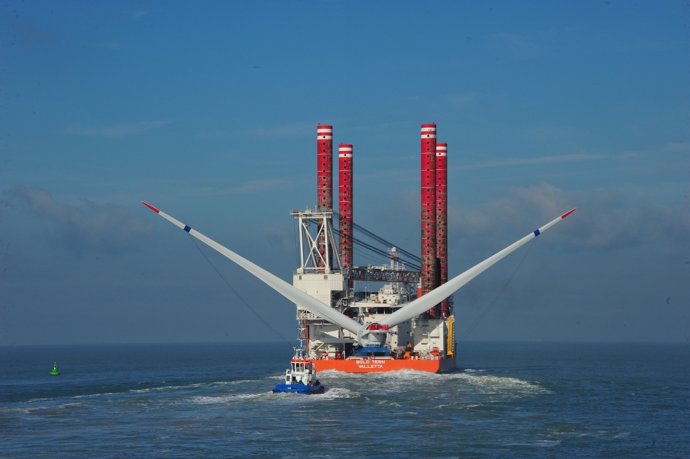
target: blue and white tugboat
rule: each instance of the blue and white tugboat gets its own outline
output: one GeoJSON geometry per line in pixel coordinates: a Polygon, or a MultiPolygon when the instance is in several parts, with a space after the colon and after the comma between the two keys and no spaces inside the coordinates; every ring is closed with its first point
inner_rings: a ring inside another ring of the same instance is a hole
{"type": "Polygon", "coordinates": [[[325,388],[316,378],[316,373],[313,367],[311,360],[306,357],[304,348],[300,346],[299,348],[295,348],[295,352],[293,357],[290,362],[290,368],[286,369],[284,383],[278,383],[272,391],[275,393],[324,394],[325,388]]]}

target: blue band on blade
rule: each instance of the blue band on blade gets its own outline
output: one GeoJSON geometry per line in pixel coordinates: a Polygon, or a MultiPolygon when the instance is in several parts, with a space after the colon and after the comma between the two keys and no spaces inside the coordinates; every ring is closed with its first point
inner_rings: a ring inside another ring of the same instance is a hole
{"type": "Polygon", "coordinates": [[[185,225],[184,230],[184,231],[189,233],[191,229],[191,227],[187,225],[185,225]]]}
{"type": "Polygon", "coordinates": [[[535,237],[540,235],[541,234],[538,228],[537,230],[536,230],[533,232],[535,236],[535,237]]]}

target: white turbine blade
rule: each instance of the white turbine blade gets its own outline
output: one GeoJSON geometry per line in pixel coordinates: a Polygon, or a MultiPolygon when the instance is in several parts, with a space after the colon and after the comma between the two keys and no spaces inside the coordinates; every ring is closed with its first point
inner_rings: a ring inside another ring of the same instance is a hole
{"type": "Polygon", "coordinates": [[[423,296],[402,307],[395,312],[380,321],[380,325],[386,325],[391,327],[417,316],[428,310],[461,288],[470,281],[502,259],[573,213],[575,208],[558,217],[500,251],[457,276],[423,296]]]}
{"type": "Polygon", "coordinates": [[[330,322],[354,333],[358,333],[362,327],[359,323],[304,292],[232,251],[153,206],[143,201],[143,204],[151,210],[205,244],[223,255],[259,279],[289,300],[330,322]]]}

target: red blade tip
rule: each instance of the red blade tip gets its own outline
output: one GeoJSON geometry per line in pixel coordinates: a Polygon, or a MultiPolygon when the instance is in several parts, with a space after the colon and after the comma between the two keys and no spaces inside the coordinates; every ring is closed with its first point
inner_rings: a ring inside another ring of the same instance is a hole
{"type": "Polygon", "coordinates": [[[561,216],[561,219],[564,219],[576,211],[576,208],[574,208],[565,213],[561,216]]]}
{"type": "Polygon", "coordinates": [[[142,201],[142,205],[143,204],[148,208],[154,212],[157,213],[161,212],[157,208],[151,205],[146,202],[142,201]]]}

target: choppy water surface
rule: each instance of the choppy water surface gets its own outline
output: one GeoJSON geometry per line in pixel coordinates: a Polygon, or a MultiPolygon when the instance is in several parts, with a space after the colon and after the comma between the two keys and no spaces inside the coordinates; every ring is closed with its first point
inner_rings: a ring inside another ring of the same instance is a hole
{"type": "Polygon", "coordinates": [[[0,456],[17,457],[248,457],[662,457],[690,457],[690,345],[637,345],[468,343],[462,346],[458,372],[440,375],[411,372],[359,375],[324,372],[318,377],[328,390],[322,395],[272,394],[272,386],[279,381],[293,351],[286,344],[264,344],[252,347],[227,344],[40,347],[0,347],[0,456]],[[47,376],[54,359],[61,365],[62,377],[47,376]]]}

